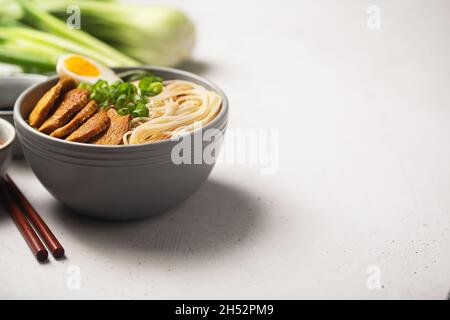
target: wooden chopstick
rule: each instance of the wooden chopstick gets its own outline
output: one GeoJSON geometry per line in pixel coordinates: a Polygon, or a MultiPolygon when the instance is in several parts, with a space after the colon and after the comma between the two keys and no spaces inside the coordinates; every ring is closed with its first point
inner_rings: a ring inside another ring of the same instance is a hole
{"type": "Polygon", "coordinates": [[[2,201],[6,206],[11,217],[27,243],[37,260],[42,261],[46,260],[48,256],[48,252],[35,232],[27,219],[16,202],[14,201],[12,196],[9,192],[4,182],[0,180],[0,197],[2,201]]]}
{"type": "Polygon", "coordinates": [[[60,258],[64,256],[65,250],[47,225],[41,217],[36,211],[14,182],[9,175],[5,175],[3,179],[6,185],[11,193],[15,198],[22,208],[25,213],[27,217],[32,223],[35,228],[45,243],[47,247],[55,258],[60,258]]]}

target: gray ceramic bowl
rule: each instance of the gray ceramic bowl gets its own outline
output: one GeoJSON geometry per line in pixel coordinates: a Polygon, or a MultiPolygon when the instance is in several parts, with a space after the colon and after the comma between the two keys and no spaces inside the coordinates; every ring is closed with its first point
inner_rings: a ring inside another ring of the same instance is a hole
{"type": "Polygon", "coordinates": [[[13,142],[15,138],[15,131],[13,125],[4,119],[0,119],[0,176],[4,175],[11,161],[12,153],[12,148],[13,142]]]}
{"type": "MultiPolygon", "coordinates": [[[[0,118],[4,119],[13,124],[13,107],[16,100],[22,92],[31,86],[39,82],[44,81],[47,77],[41,75],[27,74],[17,74],[17,75],[5,77],[0,77],[0,118]]],[[[19,141],[16,139],[13,144],[13,157],[22,157],[22,153],[19,141]]]]}
{"type": "MultiPolygon", "coordinates": [[[[27,89],[17,100],[14,110],[14,118],[18,135],[23,147],[25,157],[38,179],[52,195],[65,205],[80,213],[98,218],[122,220],[145,218],[168,210],[178,205],[196,191],[207,178],[215,163],[189,164],[174,165],[170,155],[177,142],[171,140],[139,145],[115,146],[106,146],[75,143],[50,137],[37,131],[29,126],[25,120],[38,99],[56,82],[56,77],[27,89]]],[[[192,81],[218,93],[223,99],[222,109],[216,118],[202,129],[190,134],[192,141],[209,128],[217,129],[224,133],[227,125],[228,111],[228,102],[222,91],[209,81],[190,73],[173,69],[154,67],[138,67],[136,68],[122,68],[117,71],[146,69],[166,79],[182,79],[192,81]]],[[[216,144],[217,152],[221,143],[220,139],[203,143],[203,147],[195,152],[201,152],[212,143],[216,144]]]]}

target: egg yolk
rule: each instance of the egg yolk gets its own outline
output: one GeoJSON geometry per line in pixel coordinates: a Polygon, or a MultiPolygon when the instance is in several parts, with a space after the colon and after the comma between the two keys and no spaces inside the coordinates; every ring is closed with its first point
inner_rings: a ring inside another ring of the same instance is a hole
{"type": "Polygon", "coordinates": [[[98,76],[100,73],[99,69],[92,63],[86,60],[83,57],[75,55],[67,58],[64,62],[65,67],[70,71],[78,75],[85,76],[98,76]]]}

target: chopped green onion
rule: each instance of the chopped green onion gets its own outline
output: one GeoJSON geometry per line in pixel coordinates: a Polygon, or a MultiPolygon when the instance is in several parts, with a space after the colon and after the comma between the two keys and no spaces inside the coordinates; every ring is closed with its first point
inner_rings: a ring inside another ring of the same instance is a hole
{"type": "Polygon", "coordinates": [[[122,108],[120,109],[116,112],[120,115],[128,115],[130,112],[131,111],[127,108],[122,108]]]}
{"type": "Polygon", "coordinates": [[[133,111],[132,114],[133,117],[144,117],[148,116],[148,109],[137,109],[133,111]]]}
{"type": "Polygon", "coordinates": [[[139,87],[140,89],[146,91],[144,90],[148,90],[148,89],[151,84],[153,80],[152,81],[152,77],[146,77],[142,79],[139,82],[139,87]]]}
{"type": "Polygon", "coordinates": [[[138,103],[136,106],[136,109],[139,110],[147,110],[147,107],[143,104],[142,103],[138,103]]]}
{"type": "Polygon", "coordinates": [[[162,92],[163,88],[163,84],[160,82],[155,82],[150,85],[149,90],[153,91],[156,94],[158,94],[162,92]]]}
{"type": "Polygon", "coordinates": [[[98,89],[103,89],[108,87],[108,82],[105,80],[98,80],[94,85],[95,88],[98,89]]]}
{"type": "Polygon", "coordinates": [[[161,92],[163,89],[162,79],[154,76],[148,76],[141,80],[139,84],[142,87],[146,87],[147,91],[140,90],[139,93],[137,88],[133,83],[118,81],[111,84],[104,80],[98,80],[95,84],[91,86],[88,84],[80,84],[80,85],[91,89],[91,99],[95,100],[101,108],[108,109],[106,108],[114,107],[120,115],[125,115],[130,114],[134,117],[146,117],[149,113],[147,106],[148,100],[145,95],[149,95],[153,96],[161,92]]]}
{"type": "Polygon", "coordinates": [[[102,109],[108,109],[109,106],[109,102],[107,101],[105,101],[101,103],[100,102],[99,107],[102,109]]]}
{"type": "Polygon", "coordinates": [[[115,103],[116,107],[122,108],[121,107],[125,106],[127,100],[127,96],[125,94],[121,94],[117,99],[115,103]]]}
{"type": "Polygon", "coordinates": [[[84,82],[81,82],[78,86],[78,88],[86,89],[90,91],[92,91],[92,85],[89,84],[84,82]]]}
{"type": "Polygon", "coordinates": [[[130,111],[134,111],[136,109],[136,105],[132,103],[129,103],[127,106],[127,107],[130,111]]]}

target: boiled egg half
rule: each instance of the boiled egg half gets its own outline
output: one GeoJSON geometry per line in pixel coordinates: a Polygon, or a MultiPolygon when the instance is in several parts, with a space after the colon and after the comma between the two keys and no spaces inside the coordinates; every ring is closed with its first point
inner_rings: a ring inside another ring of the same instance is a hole
{"type": "Polygon", "coordinates": [[[60,57],[57,63],[56,69],[57,73],[60,77],[69,77],[75,80],[77,83],[82,82],[93,84],[101,79],[109,82],[110,84],[120,79],[114,72],[113,70],[94,61],[93,60],[83,56],[75,54],[68,54],[60,57]]]}

